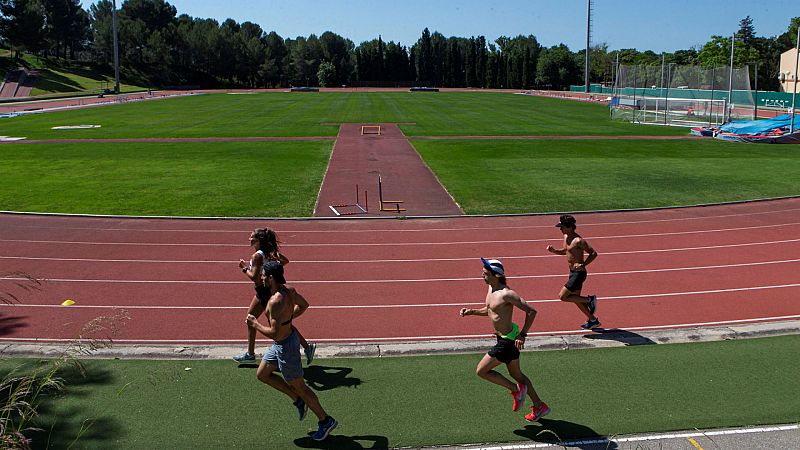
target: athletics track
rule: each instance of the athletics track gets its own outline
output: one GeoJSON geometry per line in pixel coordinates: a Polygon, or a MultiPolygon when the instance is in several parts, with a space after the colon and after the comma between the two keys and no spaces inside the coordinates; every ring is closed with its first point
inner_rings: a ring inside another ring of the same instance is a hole
{"type": "MultiPolygon", "coordinates": [[[[539,311],[532,335],[565,335],[585,333],[577,327],[584,319],[575,306],[554,300],[566,277],[565,257],[547,254],[545,247],[560,242],[554,215],[409,219],[251,220],[155,219],[0,214],[0,272],[22,271],[46,279],[39,291],[26,293],[16,289],[14,277],[0,280],[0,291],[15,291],[20,302],[0,307],[0,342],[56,342],[78,338],[82,326],[97,316],[113,316],[123,309],[131,319],[122,322],[114,340],[119,344],[244,344],[244,314],[252,296],[252,285],[237,268],[239,258],[249,258],[248,234],[254,227],[275,227],[291,262],[286,278],[304,294],[313,306],[294,323],[311,340],[329,343],[453,340],[489,337],[489,321],[458,317],[459,308],[480,306],[485,293],[478,256],[502,258],[507,268],[510,285],[539,311]],[[76,301],[75,306],[59,306],[66,298],[76,301]]],[[[800,259],[800,198],[678,209],[578,214],[578,229],[599,252],[583,292],[599,295],[598,315],[604,326],[633,331],[795,320],[800,318],[800,281],[797,277],[800,259]]]]}

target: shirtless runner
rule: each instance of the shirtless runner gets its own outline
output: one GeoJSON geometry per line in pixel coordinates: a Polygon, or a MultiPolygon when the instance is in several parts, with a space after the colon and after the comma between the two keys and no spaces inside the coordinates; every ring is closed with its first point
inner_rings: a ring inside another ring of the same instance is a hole
{"type": "Polygon", "coordinates": [[[503,265],[499,260],[486,260],[481,258],[483,265],[483,279],[489,286],[484,308],[478,309],[461,308],[460,316],[473,315],[487,316],[491,319],[498,343],[489,350],[479,363],[476,370],[478,376],[508,389],[513,397],[512,411],[518,411],[524,403],[527,394],[533,403],[525,419],[529,421],[536,421],[550,412],[550,408],[538,396],[529,378],[522,373],[520,366],[520,351],[524,348],[527,332],[533,324],[536,313],[516,292],[507,286],[503,265]],[[521,330],[512,320],[514,306],[525,312],[525,321],[521,330]],[[516,384],[494,369],[503,363],[516,384]]]}
{"type": "Polygon", "coordinates": [[[309,407],[318,418],[318,430],[311,436],[313,440],[321,441],[327,438],[329,434],[338,424],[334,418],[328,415],[322,407],[316,394],[305,384],[300,356],[300,345],[297,332],[292,325],[292,320],[305,312],[309,305],[305,299],[293,288],[286,287],[282,265],[276,261],[265,261],[262,270],[262,278],[264,286],[268,287],[270,295],[265,310],[266,325],[260,323],[254,315],[248,314],[246,318],[247,325],[274,341],[273,345],[265,352],[257,371],[257,379],[290,397],[298,411],[300,420],[304,419],[309,407]],[[274,373],[276,369],[281,369],[282,378],[274,373]]]}
{"type": "Polygon", "coordinates": [[[555,226],[560,229],[564,236],[562,248],[557,249],[550,245],[547,246],[547,251],[560,255],[566,255],[570,272],[568,280],[559,293],[559,297],[562,301],[575,303],[578,308],[587,316],[587,322],[580,327],[589,330],[599,327],[601,323],[595,315],[597,297],[595,295],[581,296],[582,287],[587,277],[586,266],[596,259],[597,253],[586,240],[576,233],[576,219],[570,215],[561,215],[559,221],[555,226]],[[584,252],[589,256],[584,259],[584,252]]]}

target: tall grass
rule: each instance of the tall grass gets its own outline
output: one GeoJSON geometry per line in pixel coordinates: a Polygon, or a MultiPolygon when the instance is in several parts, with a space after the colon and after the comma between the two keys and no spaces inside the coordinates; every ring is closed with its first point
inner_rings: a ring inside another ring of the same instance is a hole
{"type": "MultiPolygon", "coordinates": [[[[31,369],[29,364],[18,365],[0,380],[0,448],[31,449],[33,444],[31,434],[44,431],[36,426],[39,408],[45,401],[58,398],[66,388],[65,380],[59,376],[66,369],[74,369],[82,377],[86,377],[86,370],[78,358],[89,356],[99,349],[110,347],[121,326],[130,318],[127,311],[120,309],[110,316],[100,316],[86,323],[81,329],[77,338],[66,346],[55,358],[37,361],[31,369]]],[[[13,289],[0,290],[0,302],[11,305],[19,303],[22,295],[40,290],[44,280],[23,272],[11,272],[0,275],[0,279],[14,279],[13,289]]],[[[91,426],[91,421],[84,421],[75,439],[69,446],[71,448],[91,426]]]]}

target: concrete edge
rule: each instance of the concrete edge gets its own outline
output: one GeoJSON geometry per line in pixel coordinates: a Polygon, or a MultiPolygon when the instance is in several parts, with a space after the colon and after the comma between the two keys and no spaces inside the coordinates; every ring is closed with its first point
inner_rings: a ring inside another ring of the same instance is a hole
{"type": "MultiPolygon", "coordinates": [[[[800,334],[800,320],[768,322],[711,327],[686,328],[643,331],[636,333],[620,329],[612,329],[576,335],[566,335],[536,336],[529,340],[526,352],[541,351],[588,349],[599,348],[613,348],[642,345],[708,342],[800,334]]],[[[70,344],[45,342],[39,343],[29,343],[7,342],[0,345],[0,358],[17,357],[42,358],[65,354],[73,355],[83,359],[161,359],[184,360],[227,360],[244,349],[244,342],[240,345],[143,345],[121,344],[93,345],[76,341],[70,344]]],[[[316,356],[320,358],[356,358],[478,353],[485,352],[493,343],[490,335],[485,339],[438,341],[374,343],[340,344],[318,344],[316,356]]],[[[260,349],[264,344],[263,340],[258,342],[260,349]]]]}

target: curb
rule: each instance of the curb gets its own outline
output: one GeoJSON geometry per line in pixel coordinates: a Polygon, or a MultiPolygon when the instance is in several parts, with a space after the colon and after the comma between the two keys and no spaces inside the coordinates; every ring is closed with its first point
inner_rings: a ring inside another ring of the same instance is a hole
{"type": "MultiPolygon", "coordinates": [[[[800,334],[800,319],[787,321],[754,323],[727,326],[653,330],[636,333],[620,329],[610,329],[597,332],[560,336],[552,335],[533,338],[525,352],[625,347],[630,346],[723,341],[800,334]]],[[[244,345],[194,345],[190,346],[113,344],[96,346],[76,341],[71,344],[39,343],[7,343],[0,345],[0,357],[50,358],[67,353],[74,353],[81,359],[160,359],[183,360],[226,360],[241,352],[244,345]]],[[[317,358],[365,358],[477,353],[485,352],[492,344],[491,334],[486,339],[410,342],[343,344],[318,344],[316,354],[317,358]]]]}

